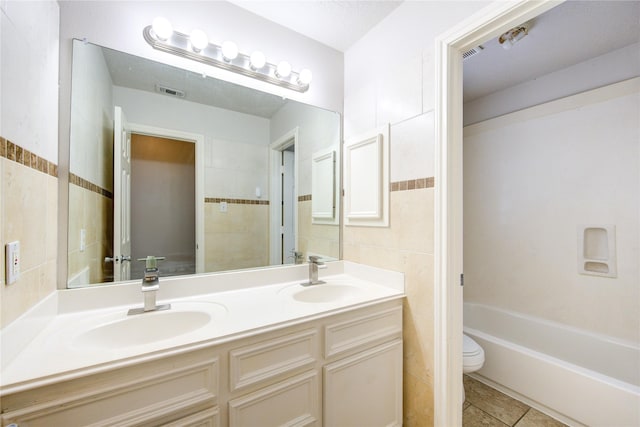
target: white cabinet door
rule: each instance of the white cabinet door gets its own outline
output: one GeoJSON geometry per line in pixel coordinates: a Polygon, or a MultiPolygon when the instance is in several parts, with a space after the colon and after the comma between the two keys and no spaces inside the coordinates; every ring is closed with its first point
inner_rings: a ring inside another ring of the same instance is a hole
{"type": "Polygon", "coordinates": [[[369,427],[402,426],[402,340],[399,339],[330,364],[324,367],[324,409],[323,418],[325,426],[365,426],[369,427]]]}
{"type": "Polygon", "coordinates": [[[297,426],[319,426],[320,406],[320,399],[318,373],[314,370],[307,373],[293,377],[281,382],[264,388],[244,396],[229,401],[229,427],[258,427],[297,426]]]}

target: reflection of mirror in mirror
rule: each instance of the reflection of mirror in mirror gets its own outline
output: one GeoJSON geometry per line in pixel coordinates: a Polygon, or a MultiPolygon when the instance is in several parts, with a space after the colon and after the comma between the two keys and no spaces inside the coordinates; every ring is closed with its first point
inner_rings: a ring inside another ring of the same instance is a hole
{"type": "Polygon", "coordinates": [[[331,259],[339,258],[339,189],[340,117],[335,113],[113,50],[74,40],[73,51],[70,150],[68,287],[98,283],[141,278],[145,264],[136,261],[150,255],[167,257],[158,263],[162,276],[260,267],[272,264],[290,264],[296,261],[295,253],[318,255],[331,259]],[[335,165],[331,168],[326,156],[318,172],[312,172],[312,163],[319,153],[331,153],[335,165]],[[311,206],[314,196],[322,201],[321,212],[311,206]],[[297,213],[297,217],[288,221],[286,212],[297,213]]]}

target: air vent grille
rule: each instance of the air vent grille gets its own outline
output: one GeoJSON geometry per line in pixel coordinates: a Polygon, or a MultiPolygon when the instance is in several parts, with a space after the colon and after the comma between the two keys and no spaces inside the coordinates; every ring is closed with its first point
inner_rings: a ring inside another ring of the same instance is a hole
{"type": "Polygon", "coordinates": [[[463,53],[463,60],[465,60],[480,53],[484,48],[484,47],[480,45],[467,51],[463,53]]]}
{"type": "Polygon", "coordinates": [[[172,96],[183,98],[185,97],[185,92],[177,89],[175,89],[160,85],[156,85],[156,90],[161,93],[172,96]]]}

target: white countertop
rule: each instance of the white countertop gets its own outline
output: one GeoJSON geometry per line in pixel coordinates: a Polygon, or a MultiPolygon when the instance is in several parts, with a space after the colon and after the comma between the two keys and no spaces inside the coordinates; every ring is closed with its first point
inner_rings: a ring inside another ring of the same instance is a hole
{"type": "Polygon", "coordinates": [[[181,278],[161,278],[157,304],[172,303],[170,311],[139,314],[146,321],[164,313],[205,309],[211,317],[196,329],[167,339],[152,340],[145,335],[138,338],[127,335],[122,336],[123,345],[95,342],[89,345],[77,338],[97,327],[124,319],[128,310],[143,305],[139,282],[133,283],[58,291],[41,304],[1,331],[0,340],[2,344],[2,367],[0,379],[0,394],[7,394],[43,385],[130,365],[221,343],[341,312],[404,296],[404,279],[402,274],[342,261],[329,263],[327,270],[320,270],[320,277],[329,286],[348,285],[357,291],[329,302],[301,302],[292,298],[292,294],[299,291],[307,276],[308,267],[304,265],[232,272],[181,278]]]}

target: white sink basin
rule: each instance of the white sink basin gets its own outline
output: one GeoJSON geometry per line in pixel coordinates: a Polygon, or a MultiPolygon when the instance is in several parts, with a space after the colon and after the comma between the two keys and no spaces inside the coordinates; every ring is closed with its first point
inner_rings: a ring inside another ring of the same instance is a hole
{"type": "Polygon", "coordinates": [[[291,297],[296,301],[310,303],[326,303],[342,301],[351,299],[357,296],[363,292],[360,288],[351,285],[343,284],[319,284],[306,287],[300,286],[291,293],[291,297]]]}
{"type": "Polygon", "coordinates": [[[215,318],[219,318],[221,313],[226,313],[226,308],[217,304],[174,303],[169,310],[149,312],[130,316],[123,312],[111,315],[96,325],[85,330],[73,338],[73,347],[100,349],[117,349],[153,343],[178,337],[193,332],[210,324],[215,318]]]}

